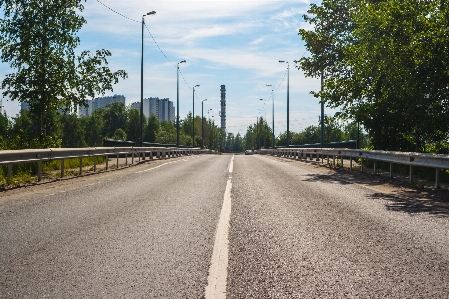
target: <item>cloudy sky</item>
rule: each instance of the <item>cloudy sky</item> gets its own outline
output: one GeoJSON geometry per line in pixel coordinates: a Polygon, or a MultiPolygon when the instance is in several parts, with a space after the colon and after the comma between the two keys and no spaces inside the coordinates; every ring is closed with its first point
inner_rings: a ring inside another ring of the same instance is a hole
{"type": "MultiPolygon", "coordinates": [[[[305,78],[302,72],[294,68],[294,61],[307,54],[303,43],[298,34],[298,29],[307,27],[301,16],[307,12],[309,4],[320,0],[154,0],[87,0],[82,14],[88,22],[79,33],[81,40],[80,50],[108,49],[113,53],[108,65],[112,70],[125,69],[130,77],[114,86],[114,91],[105,95],[121,94],[126,97],[127,104],[140,101],[141,19],[143,14],[154,10],[156,14],[145,17],[144,46],[144,97],[168,98],[176,104],[176,64],[184,59],[188,62],[179,65],[181,70],[179,86],[181,120],[192,108],[193,86],[198,85],[195,89],[195,115],[201,115],[201,101],[206,99],[203,110],[212,109],[208,115],[219,123],[220,85],[226,85],[227,114],[227,132],[244,134],[248,125],[254,123],[258,115],[266,115],[270,126],[272,121],[272,87],[274,99],[275,135],[286,130],[287,64],[277,62],[283,60],[290,62],[290,131],[298,131],[309,125],[317,125],[320,112],[319,101],[308,93],[312,90],[319,90],[319,79],[305,78]],[[274,85],[267,88],[266,84],[274,85]]],[[[19,103],[4,100],[3,104],[9,117],[19,112],[19,103]]],[[[11,71],[3,64],[0,70],[4,74],[11,71]]]]}

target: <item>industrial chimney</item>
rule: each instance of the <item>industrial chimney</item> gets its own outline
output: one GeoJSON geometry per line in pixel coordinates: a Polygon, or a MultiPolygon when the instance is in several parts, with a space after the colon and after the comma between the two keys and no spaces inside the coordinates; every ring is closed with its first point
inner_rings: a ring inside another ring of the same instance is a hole
{"type": "Polygon", "coordinates": [[[220,113],[221,121],[221,128],[223,132],[226,132],[226,92],[225,85],[221,85],[221,90],[220,88],[221,94],[221,109],[220,113]]]}

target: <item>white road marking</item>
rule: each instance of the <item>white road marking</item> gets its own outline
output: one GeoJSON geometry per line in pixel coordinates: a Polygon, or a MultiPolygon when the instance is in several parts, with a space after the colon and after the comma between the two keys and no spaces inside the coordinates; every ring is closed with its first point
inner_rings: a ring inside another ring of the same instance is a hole
{"type": "Polygon", "coordinates": [[[175,163],[181,161],[188,161],[189,159],[188,157],[187,159],[183,159],[178,161],[173,161],[167,162],[158,166],[154,167],[144,170],[136,172],[135,172],[136,174],[145,172],[153,170],[163,166],[166,165],[173,163],[175,163]]]}
{"type": "Polygon", "coordinates": [[[233,165],[234,155],[233,155],[230,162],[228,169],[229,169],[229,173],[232,174],[233,170],[233,165]]]}
{"type": "Polygon", "coordinates": [[[232,156],[229,167],[229,171],[230,175],[228,179],[224,196],[223,204],[217,228],[210,269],[209,268],[208,284],[205,290],[205,299],[226,299],[226,293],[227,270],[228,264],[228,250],[229,242],[228,237],[231,209],[231,204],[232,176],[234,155],[232,156]]]}

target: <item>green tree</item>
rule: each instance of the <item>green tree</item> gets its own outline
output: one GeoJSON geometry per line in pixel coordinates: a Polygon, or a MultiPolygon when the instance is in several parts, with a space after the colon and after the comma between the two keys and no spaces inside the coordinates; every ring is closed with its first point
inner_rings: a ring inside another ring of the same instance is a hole
{"type": "Polygon", "coordinates": [[[120,128],[126,128],[127,124],[128,116],[126,107],[124,103],[118,102],[112,102],[114,103],[107,104],[102,113],[104,122],[103,132],[103,136],[108,137],[114,136],[116,130],[120,128]]]}
{"type": "Polygon", "coordinates": [[[6,112],[2,113],[4,114],[0,114],[0,149],[7,149],[7,140],[9,135],[10,127],[10,121],[6,114],[6,112]]]}
{"type": "Polygon", "coordinates": [[[160,127],[159,131],[156,136],[156,141],[157,143],[166,144],[176,144],[176,128],[173,123],[164,121],[160,122],[160,127]]]}
{"type": "Polygon", "coordinates": [[[117,140],[121,140],[123,141],[127,139],[127,136],[124,130],[120,128],[117,128],[115,131],[113,136],[112,139],[117,140]]]}
{"type": "MultiPolygon", "coordinates": [[[[140,136],[141,133],[140,128],[140,114],[139,110],[131,108],[128,108],[128,118],[126,130],[128,140],[136,142],[136,144],[140,144],[141,137],[140,136]]],[[[144,127],[146,126],[145,122],[143,125],[144,127]]],[[[144,117],[144,123],[146,120],[144,117]]]]}
{"type": "MultiPolygon", "coordinates": [[[[61,146],[61,137],[60,126],[53,126],[52,131],[53,129],[52,135],[41,138],[37,137],[34,133],[35,128],[32,120],[30,116],[30,111],[26,110],[21,110],[17,116],[12,118],[12,122],[6,148],[9,149],[19,149],[42,148],[52,148],[61,146]]],[[[56,112],[52,117],[57,118],[56,112]]]]}
{"type": "Polygon", "coordinates": [[[240,133],[236,133],[238,134],[235,136],[233,148],[232,150],[235,152],[243,152],[244,150],[244,140],[241,135],[240,133]]]}
{"type": "Polygon", "coordinates": [[[103,141],[104,135],[103,136],[104,126],[104,120],[103,116],[104,110],[102,109],[97,109],[92,112],[92,114],[84,119],[85,123],[85,140],[88,146],[96,147],[103,145],[103,141]]]}
{"type": "Polygon", "coordinates": [[[372,143],[375,149],[393,150],[418,150],[424,148],[423,143],[447,141],[449,130],[449,92],[448,53],[449,40],[447,35],[449,7],[445,1],[387,0],[380,1],[368,0],[322,0],[321,5],[311,4],[309,14],[304,16],[305,20],[314,26],[313,30],[300,29],[299,33],[311,55],[300,59],[300,67],[307,76],[317,77],[324,75],[324,92],[311,92],[332,108],[343,107],[340,117],[354,120],[365,128],[371,137],[372,143]]]}
{"type": "Polygon", "coordinates": [[[77,148],[84,147],[87,145],[85,141],[85,128],[82,119],[78,118],[76,114],[66,114],[61,116],[62,132],[62,147],[67,148],[77,148]]]}
{"type": "Polygon", "coordinates": [[[184,120],[183,119],[180,126],[182,131],[186,134],[190,136],[192,136],[192,121],[193,121],[192,117],[192,113],[190,111],[184,120]]]}
{"type": "Polygon", "coordinates": [[[147,125],[145,128],[145,134],[144,141],[152,143],[155,143],[156,141],[156,136],[160,129],[160,124],[155,114],[151,114],[148,119],[147,125]]]}
{"type": "Polygon", "coordinates": [[[107,57],[112,54],[107,50],[99,50],[94,53],[83,51],[78,57],[75,52],[80,43],[80,39],[76,34],[86,22],[84,18],[76,13],[83,10],[82,0],[0,0],[0,6],[3,10],[0,26],[0,37],[1,61],[9,64],[16,71],[5,76],[1,85],[4,90],[3,95],[20,102],[28,102],[30,106],[30,117],[38,134],[45,136],[55,120],[53,113],[60,109],[71,111],[79,105],[85,105],[85,98],[92,98],[97,94],[103,94],[108,90],[112,90],[112,84],[117,83],[120,78],[126,78],[127,74],[122,70],[111,72],[107,66],[107,57]]]}

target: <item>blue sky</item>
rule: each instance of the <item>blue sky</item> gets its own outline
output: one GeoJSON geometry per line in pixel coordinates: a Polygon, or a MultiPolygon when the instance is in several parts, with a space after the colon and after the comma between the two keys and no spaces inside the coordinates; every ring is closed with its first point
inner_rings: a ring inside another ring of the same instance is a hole
{"type": "MultiPolygon", "coordinates": [[[[275,135],[286,130],[287,64],[280,64],[279,60],[290,61],[290,130],[297,132],[309,125],[317,125],[320,112],[319,100],[308,93],[312,90],[319,90],[319,79],[305,78],[302,72],[294,68],[294,61],[307,54],[302,40],[297,34],[299,28],[308,28],[301,16],[307,12],[310,3],[320,3],[316,0],[259,0],[255,1],[241,0],[155,0],[151,1],[137,0],[99,0],[103,3],[126,17],[118,15],[95,0],[88,0],[82,13],[88,22],[79,33],[81,43],[79,50],[109,49],[113,54],[108,63],[111,70],[125,69],[130,77],[114,86],[114,91],[105,95],[125,94],[127,104],[140,101],[141,16],[150,11],[156,11],[155,15],[145,17],[145,22],[154,40],[146,29],[144,33],[144,97],[170,98],[176,105],[176,64],[185,59],[186,63],[180,64],[181,72],[179,86],[181,120],[192,108],[192,86],[201,85],[195,89],[195,115],[201,115],[201,101],[206,99],[203,110],[212,109],[209,114],[219,125],[220,85],[226,85],[227,113],[227,132],[244,134],[248,125],[255,123],[257,115],[265,116],[264,105],[265,101],[267,119],[271,127],[272,119],[272,101],[271,88],[265,85],[272,83],[274,90],[275,135]]],[[[4,100],[2,104],[10,117],[19,112],[19,103],[4,100]]],[[[10,72],[7,65],[1,65],[1,74],[10,72]]]]}

